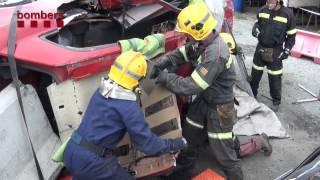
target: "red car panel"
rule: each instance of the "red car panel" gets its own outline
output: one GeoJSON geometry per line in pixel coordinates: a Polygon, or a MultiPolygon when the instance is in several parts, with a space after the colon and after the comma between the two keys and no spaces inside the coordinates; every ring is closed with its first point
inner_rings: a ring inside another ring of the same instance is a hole
{"type": "MultiPolygon", "coordinates": [[[[15,57],[19,63],[33,67],[50,74],[58,81],[62,81],[69,78],[80,79],[105,71],[108,69],[121,50],[117,43],[100,46],[85,48],[67,48],[40,37],[49,32],[56,30],[57,25],[55,19],[50,19],[51,24],[51,28],[44,27],[44,20],[38,20],[38,27],[34,28],[30,26],[30,19],[22,19],[17,19],[24,21],[25,25],[23,28],[17,28],[17,36],[15,57]]],[[[14,11],[14,7],[0,8],[0,32],[1,36],[0,43],[0,56],[5,57],[7,56],[7,46],[9,26],[14,11]]],[[[48,13],[55,13],[57,8],[60,4],[54,1],[39,1],[28,4],[22,5],[20,12],[23,13],[41,12],[48,13]]],[[[183,43],[185,38],[180,34],[173,32],[169,32],[165,34],[166,36],[166,52],[174,49],[183,43]]],[[[232,0],[226,0],[228,5],[225,16],[230,24],[232,24],[233,7],[232,0]]],[[[106,7],[110,6],[115,7],[120,1],[101,1],[101,3],[105,3],[106,7]]],[[[153,0],[139,0],[144,3],[148,3],[153,0]]]]}
{"type": "MultiPolygon", "coordinates": [[[[40,20],[37,28],[30,27],[30,20],[24,19],[25,23],[25,28],[17,28],[17,34],[15,58],[17,59],[18,63],[29,65],[33,67],[38,68],[52,75],[54,75],[57,81],[62,81],[69,78],[80,79],[107,70],[113,61],[121,51],[120,46],[116,43],[103,46],[91,47],[83,49],[84,48],[72,48],[72,49],[64,47],[40,37],[45,34],[56,29],[56,21],[52,20],[52,28],[44,28],[42,20],[41,22],[40,20]]],[[[5,57],[7,56],[7,45],[9,26],[14,9],[11,7],[0,9],[0,16],[6,18],[1,18],[0,23],[0,32],[1,36],[0,43],[0,56],[5,57]]],[[[55,3],[52,1],[39,1],[31,4],[24,5],[20,12],[24,13],[39,12],[55,12],[59,4],[55,3]]],[[[173,32],[169,32],[165,34],[166,36],[166,49],[167,51],[175,49],[180,41],[185,40],[182,36],[173,32]]]]}

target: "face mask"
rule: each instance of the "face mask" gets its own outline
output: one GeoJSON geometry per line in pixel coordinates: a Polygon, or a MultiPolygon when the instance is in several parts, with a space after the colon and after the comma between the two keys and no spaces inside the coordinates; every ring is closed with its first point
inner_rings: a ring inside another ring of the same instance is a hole
{"type": "Polygon", "coordinates": [[[276,6],[276,4],[267,4],[269,10],[274,10],[276,6]]]}

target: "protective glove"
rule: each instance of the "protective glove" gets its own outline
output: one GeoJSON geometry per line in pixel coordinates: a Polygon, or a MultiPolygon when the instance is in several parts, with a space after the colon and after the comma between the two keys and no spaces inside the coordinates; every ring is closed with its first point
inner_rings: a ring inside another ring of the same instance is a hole
{"type": "Polygon", "coordinates": [[[199,42],[195,44],[194,42],[188,41],[187,42],[185,45],[186,53],[187,58],[192,62],[194,62],[198,60],[198,59],[205,49],[205,46],[201,43],[199,42]]]}
{"type": "Polygon", "coordinates": [[[242,56],[243,55],[243,51],[241,47],[237,46],[236,48],[232,49],[231,54],[236,55],[241,55],[242,56]]]}
{"type": "Polygon", "coordinates": [[[278,58],[279,60],[283,60],[288,58],[290,50],[287,48],[285,49],[281,52],[281,53],[278,58]]]}
{"type": "Polygon", "coordinates": [[[256,37],[257,38],[259,36],[260,32],[259,28],[258,23],[255,23],[252,29],[252,36],[256,37]]]}
{"type": "Polygon", "coordinates": [[[154,65],[152,71],[150,73],[150,77],[149,75],[150,79],[155,79],[159,76],[162,71],[162,70],[158,65],[154,65]]]}
{"type": "Polygon", "coordinates": [[[188,146],[188,144],[185,138],[183,137],[178,137],[180,138],[170,139],[169,140],[170,146],[170,150],[174,152],[176,152],[180,150],[186,149],[188,146]]]}

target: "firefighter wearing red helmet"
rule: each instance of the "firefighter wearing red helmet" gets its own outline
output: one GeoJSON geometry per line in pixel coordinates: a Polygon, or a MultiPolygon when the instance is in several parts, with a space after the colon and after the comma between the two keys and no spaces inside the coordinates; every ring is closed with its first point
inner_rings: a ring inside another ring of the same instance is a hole
{"type": "Polygon", "coordinates": [[[263,72],[265,65],[267,68],[268,76],[269,80],[270,94],[273,100],[273,104],[272,108],[274,111],[278,111],[281,100],[281,79],[283,72],[283,67],[282,60],[287,59],[291,48],[295,45],[296,28],[296,24],[293,12],[292,10],[288,8],[283,6],[284,1],[280,0],[267,0],[266,5],[261,8],[258,12],[257,17],[257,21],[254,25],[252,31],[252,35],[258,39],[258,44],[254,55],[251,75],[252,77],[250,84],[254,95],[256,97],[258,93],[259,82],[260,82],[263,72]]]}

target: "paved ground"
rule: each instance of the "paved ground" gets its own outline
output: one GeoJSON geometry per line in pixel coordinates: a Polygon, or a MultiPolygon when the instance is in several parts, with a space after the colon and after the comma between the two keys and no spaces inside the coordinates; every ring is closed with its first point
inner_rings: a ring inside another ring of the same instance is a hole
{"type": "MultiPolygon", "coordinates": [[[[293,105],[292,102],[298,99],[312,98],[310,95],[297,86],[299,83],[315,93],[319,93],[320,89],[319,76],[320,78],[320,65],[315,64],[311,59],[298,59],[290,56],[284,63],[283,87],[282,94],[282,104],[279,112],[276,113],[290,135],[290,139],[276,139],[272,140],[274,151],[271,157],[265,157],[261,154],[257,154],[252,157],[242,159],[242,165],[246,180],[266,180],[273,179],[297,165],[309,154],[316,148],[320,146],[320,102],[314,102],[297,105],[293,105]]],[[[256,46],[257,40],[251,36],[251,28],[255,20],[255,14],[247,13],[235,15],[234,33],[238,42],[244,50],[246,57],[246,65],[249,71],[251,71],[252,57],[256,46]]],[[[262,96],[262,94],[270,97],[267,74],[265,72],[260,84],[260,94],[257,99],[267,105],[271,105],[270,101],[262,96]]]]}

